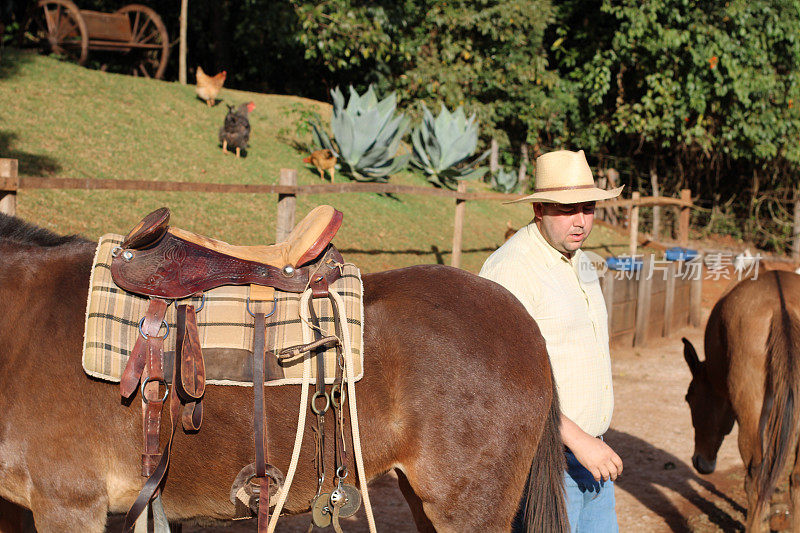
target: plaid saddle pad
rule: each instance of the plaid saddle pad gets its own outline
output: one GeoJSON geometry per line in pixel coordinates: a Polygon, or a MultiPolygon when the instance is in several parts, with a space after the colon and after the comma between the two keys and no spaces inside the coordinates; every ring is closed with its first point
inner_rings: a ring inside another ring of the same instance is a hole
{"type": "MultiPolygon", "coordinates": [[[[92,268],[86,314],[82,361],[85,372],[91,376],[113,382],[119,382],[139,332],[138,325],[148,306],[149,299],[125,291],[116,286],[112,278],[110,268],[112,250],[123,242],[122,235],[108,234],[100,238],[92,268]]],[[[253,320],[246,308],[249,286],[224,286],[205,292],[205,305],[197,316],[200,338],[205,363],[208,384],[252,386],[252,371],[253,320]]],[[[353,373],[357,381],[363,376],[363,288],[358,268],[350,264],[343,266],[343,276],[330,286],[343,297],[352,346],[353,373]]],[[[277,309],[267,320],[266,347],[274,352],[287,347],[303,344],[303,328],[309,327],[301,322],[299,311],[300,294],[276,291],[277,309]]],[[[170,380],[174,353],[177,313],[175,305],[169,305],[165,319],[169,327],[165,343],[165,372],[170,380]]],[[[279,363],[284,369],[285,378],[267,381],[265,385],[302,384],[302,356],[279,363]]],[[[335,331],[330,300],[323,298],[312,300],[323,335],[334,335],[335,331]]],[[[336,351],[332,348],[324,352],[326,382],[333,383],[336,369],[336,351]]],[[[199,308],[201,298],[189,298],[189,302],[199,308]]],[[[312,364],[312,381],[316,380],[316,364],[312,364]]]]}

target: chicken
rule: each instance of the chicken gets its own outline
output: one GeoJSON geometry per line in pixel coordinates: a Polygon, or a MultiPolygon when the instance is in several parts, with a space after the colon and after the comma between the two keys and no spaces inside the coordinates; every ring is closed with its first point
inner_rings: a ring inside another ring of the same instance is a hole
{"type": "Polygon", "coordinates": [[[322,150],[317,150],[311,153],[311,155],[303,159],[303,163],[310,163],[317,169],[320,174],[320,178],[324,180],[324,172],[325,170],[329,171],[331,177],[331,181],[333,184],[334,178],[335,167],[337,160],[337,158],[331,150],[327,149],[320,149],[322,150]]]}
{"type": "Polygon", "coordinates": [[[241,152],[248,147],[250,132],[249,114],[256,107],[253,102],[242,104],[234,111],[234,107],[229,105],[227,114],[224,121],[224,125],[219,129],[219,141],[222,146],[223,153],[227,153],[230,148],[235,148],[235,153],[237,157],[241,157],[241,152]]]}
{"type": "Polygon", "coordinates": [[[227,73],[223,70],[214,76],[210,76],[205,73],[199,65],[196,71],[196,92],[199,98],[206,101],[208,106],[213,106],[226,78],[227,73]]]}

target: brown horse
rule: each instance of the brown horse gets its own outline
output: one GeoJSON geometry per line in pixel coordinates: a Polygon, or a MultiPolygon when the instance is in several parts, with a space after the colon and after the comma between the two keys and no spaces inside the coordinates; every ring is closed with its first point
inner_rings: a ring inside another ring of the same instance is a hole
{"type": "MultiPolygon", "coordinates": [[[[693,346],[684,338],[684,354],[693,376],[686,398],[690,406],[695,435],[694,467],[703,475],[713,472],[719,447],[735,422],[739,424],[738,446],[746,469],[745,486],[748,500],[747,531],[766,531],[765,515],[772,494],[790,456],[797,453],[800,425],[800,353],[800,276],[788,272],[770,271],[756,279],[746,279],[735,285],[717,302],[710,315],[705,332],[705,361],[700,362],[693,346]]],[[[791,476],[793,531],[800,531],[800,461],[796,457],[791,476]]]]}
{"type": "MultiPolygon", "coordinates": [[[[536,324],[516,298],[499,285],[457,269],[440,266],[419,266],[363,276],[365,299],[365,374],[356,386],[366,474],[369,480],[394,468],[419,531],[509,531],[527,483],[524,524],[529,531],[563,531],[567,529],[563,498],[563,449],[559,434],[559,409],[544,341],[536,324]]],[[[140,475],[141,409],[120,401],[119,386],[87,378],[80,364],[86,295],[95,244],[76,237],[60,237],[7,216],[0,221],[0,498],[31,510],[39,532],[103,532],[108,512],[126,512],[144,482],[140,475]]],[[[206,390],[204,426],[198,434],[177,436],[163,498],[169,519],[178,522],[201,517],[226,520],[234,513],[228,492],[238,471],[252,460],[252,391],[244,387],[218,386],[206,390]]],[[[272,463],[285,472],[290,462],[301,386],[281,386],[266,390],[268,441],[272,463]]],[[[288,513],[306,512],[316,491],[312,432],[306,430],[298,470],[286,504],[288,513]]],[[[332,446],[328,446],[328,465],[333,465],[332,446]]]]}

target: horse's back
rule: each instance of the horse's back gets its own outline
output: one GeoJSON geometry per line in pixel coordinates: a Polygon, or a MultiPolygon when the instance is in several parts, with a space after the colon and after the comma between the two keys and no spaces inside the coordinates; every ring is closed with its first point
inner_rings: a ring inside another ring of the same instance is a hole
{"type": "Polygon", "coordinates": [[[379,348],[400,339],[413,355],[406,363],[412,367],[423,367],[427,372],[431,363],[436,363],[433,369],[443,381],[452,381],[455,374],[468,370],[475,385],[493,387],[500,378],[527,387],[550,387],[550,369],[544,340],[536,323],[523,306],[508,290],[494,282],[455,268],[436,265],[425,265],[365,275],[363,279],[367,330],[364,344],[373,345],[372,356],[385,357],[385,350],[379,348]]]}
{"type": "Polygon", "coordinates": [[[715,305],[710,313],[705,334],[706,355],[713,372],[723,375],[734,360],[746,363],[751,372],[763,372],[766,355],[765,347],[771,323],[785,309],[790,317],[800,318],[800,275],[783,271],[769,271],[754,279],[746,279],[741,281],[725,293],[715,305]]]}

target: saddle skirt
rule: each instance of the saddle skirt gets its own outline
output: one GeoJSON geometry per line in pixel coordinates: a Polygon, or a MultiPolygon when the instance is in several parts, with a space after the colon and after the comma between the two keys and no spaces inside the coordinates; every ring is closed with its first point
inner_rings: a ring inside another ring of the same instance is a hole
{"type": "MultiPolygon", "coordinates": [[[[85,372],[92,377],[111,382],[119,382],[139,332],[139,321],[145,314],[150,299],[124,291],[115,284],[111,275],[112,250],[123,242],[123,235],[107,234],[100,238],[92,267],[86,314],[82,364],[85,372]]],[[[248,286],[223,286],[205,292],[205,304],[197,315],[200,341],[206,366],[206,383],[213,385],[229,385],[252,386],[253,372],[253,319],[247,311],[248,286]]],[[[350,264],[343,266],[343,275],[329,287],[342,295],[351,339],[355,380],[363,378],[363,288],[358,268],[350,264]]],[[[276,353],[282,349],[303,344],[303,329],[310,327],[301,321],[299,310],[300,294],[275,290],[277,307],[274,315],[267,319],[266,348],[276,353]]],[[[165,319],[169,328],[165,341],[164,366],[167,380],[171,381],[173,351],[165,348],[174,346],[177,317],[176,305],[169,305],[165,319]]],[[[280,361],[286,377],[264,382],[268,386],[302,383],[302,357],[280,361]]],[[[314,298],[313,303],[324,336],[335,334],[333,312],[328,298],[314,298]]],[[[324,353],[326,383],[333,384],[336,373],[336,350],[330,347],[324,353]]],[[[272,302],[251,302],[251,310],[263,309],[267,312],[272,309],[272,302]]],[[[198,308],[202,298],[193,297],[179,302],[191,302],[198,308]]],[[[311,365],[313,380],[316,376],[316,365],[311,365]]]]}

